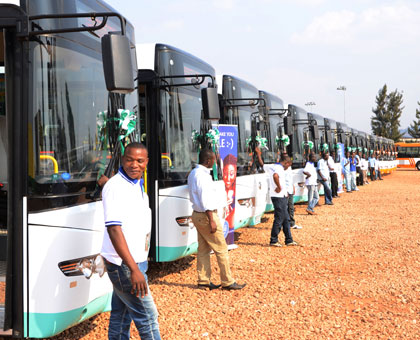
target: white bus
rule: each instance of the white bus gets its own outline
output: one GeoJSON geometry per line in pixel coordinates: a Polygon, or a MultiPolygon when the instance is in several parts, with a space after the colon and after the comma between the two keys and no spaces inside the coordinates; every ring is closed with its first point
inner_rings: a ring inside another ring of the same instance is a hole
{"type": "Polygon", "coordinates": [[[267,201],[268,183],[263,168],[258,162],[255,151],[257,136],[261,137],[258,125],[262,117],[259,106],[261,101],[258,89],[250,83],[230,75],[218,76],[218,88],[222,110],[221,115],[221,122],[224,124],[236,125],[238,129],[238,139],[237,143],[238,147],[236,189],[235,219],[234,228],[237,229],[246,226],[253,226],[259,224],[266,209],[267,201]]]}
{"type": "Polygon", "coordinates": [[[102,311],[109,310],[112,287],[103,272],[98,254],[101,248],[104,226],[102,204],[93,196],[98,178],[119,142],[110,137],[118,138],[118,123],[113,120],[121,118],[118,109],[126,109],[135,117],[137,109],[137,94],[133,92],[136,67],[133,26],[101,0],[54,0],[36,1],[26,0],[16,4],[1,4],[0,9],[0,43],[1,82],[4,86],[0,92],[0,193],[0,237],[1,241],[0,283],[5,289],[5,296],[0,296],[0,335],[19,337],[43,338],[52,336],[102,311]],[[121,65],[113,62],[121,57],[121,65]]]}
{"type": "MultiPolygon", "coordinates": [[[[174,47],[164,44],[138,44],[137,51],[139,74],[139,84],[138,91],[139,97],[140,127],[142,135],[142,142],[147,145],[149,152],[149,160],[146,183],[152,211],[152,237],[149,255],[152,260],[159,262],[172,261],[197,252],[197,232],[191,220],[192,211],[187,184],[187,176],[198,161],[198,155],[201,145],[199,140],[193,140],[193,134],[205,135],[212,127],[210,117],[217,124],[220,113],[218,104],[214,70],[212,66],[192,55],[174,47]],[[207,108],[211,102],[216,110],[216,117],[209,116],[207,108]],[[211,91],[213,102],[207,95],[211,91]],[[202,100],[202,92],[206,94],[202,100]]],[[[223,198],[224,189],[223,181],[214,181],[223,198]]],[[[223,212],[223,200],[220,200],[221,204],[219,212],[223,212]]]]}

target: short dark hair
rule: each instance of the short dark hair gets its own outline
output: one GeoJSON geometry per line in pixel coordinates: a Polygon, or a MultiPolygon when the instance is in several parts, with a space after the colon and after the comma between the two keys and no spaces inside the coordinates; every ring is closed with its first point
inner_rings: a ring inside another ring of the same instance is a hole
{"type": "Polygon", "coordinates": [[[291,158],[286,154],[282,153],[284,154],[281,154],[280,161],[283,162],[291,162],[291,158]]]}
{"type": "Polygon", "coordinates": [[[143,144],[139,142],[132,142],[126,146],[124,151],[124,155],[125,153],[128,149],[142,149],[147,151],[147,147],[143,144]]]}
{"type": "Polygon", "coordinates": [[[212,150],[208,149],[204,149],[200,151],[199,158],[199,162],[200,164],[204,164],[205,162],[213,157],[214,153],[212,150]]]}

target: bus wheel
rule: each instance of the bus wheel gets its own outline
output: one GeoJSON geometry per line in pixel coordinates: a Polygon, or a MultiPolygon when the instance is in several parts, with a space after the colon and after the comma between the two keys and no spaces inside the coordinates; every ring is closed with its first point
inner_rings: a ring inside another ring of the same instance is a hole
{"type": "Polygon", "coordinates": [[[417,171],[418,169],[420,172],[420,162],[419,160],[416,164],[417,171]]]}

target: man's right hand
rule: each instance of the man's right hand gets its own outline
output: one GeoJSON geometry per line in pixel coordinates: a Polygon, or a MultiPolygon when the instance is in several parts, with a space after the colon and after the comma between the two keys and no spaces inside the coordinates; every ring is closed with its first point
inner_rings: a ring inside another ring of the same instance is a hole
{"type": "Polygon", "coordinates": [[[137,268],[131,272],[131,279],[132,287],[131,294],[135,294],[138,298],[140,294],[143,299],[145,297],[144,296],[148,295],[148,290],[146,281],[144,276],[141,271],[137,268]]]}
{"type": "Polygon", "coordinates": [[[211,233],[215,233],[217,229],[217,225],[215,221],[213,220],[211,220],[210,223],[210,231],[211,233]]]}

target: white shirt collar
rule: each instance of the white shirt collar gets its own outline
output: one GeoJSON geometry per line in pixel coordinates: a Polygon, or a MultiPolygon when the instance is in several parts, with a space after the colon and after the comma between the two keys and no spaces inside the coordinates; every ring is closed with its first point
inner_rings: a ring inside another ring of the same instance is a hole
{"type": "Polygon", "coordinates": [[[200,164],[197,164],[196,167],[197,168],[201,169],[205,171],[209,174],[210,174],[211,169],[204,166],[200,164]]]}

